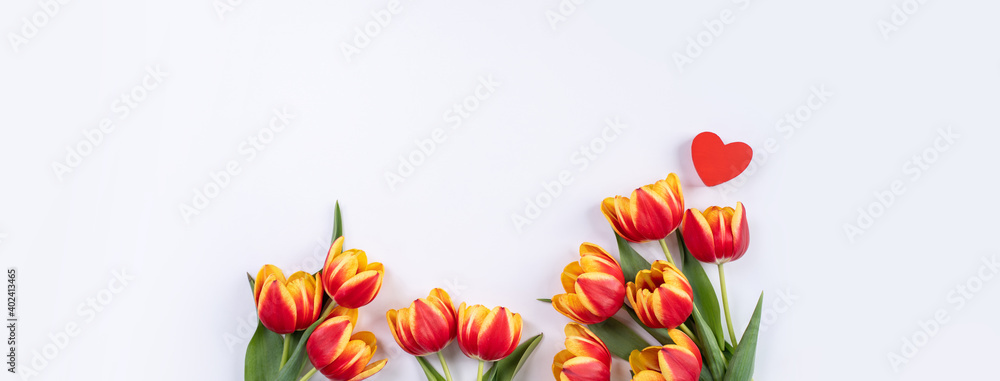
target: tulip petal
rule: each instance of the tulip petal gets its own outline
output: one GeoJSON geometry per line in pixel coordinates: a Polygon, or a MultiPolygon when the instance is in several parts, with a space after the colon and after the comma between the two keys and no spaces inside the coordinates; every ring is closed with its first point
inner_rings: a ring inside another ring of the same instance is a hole
{"type": "Polygon", "coordinates": [[[552,305],[557,311],[573,320],[583,324],[595,324],[607,319],[590,312],[582,302],[580,296],[574,293],[569,294],[563,294],[557,295],[552,298],[552,305]]]}
{"type": "Polygon", "coordinates": [[[563,364],[562,375],[569,381],[606,381],[610,380],[610,370],[607,365],[595,359],[586,357],[575,357],[567,361],[563,364]]]}
{"type": "Polygon", "coordinates": [[[306,350],[311,363],[315,368],[320,369],[326,367],[335,361],[343,352],[350,339],[353,326],[348,317],[341,316],[326,320],[317,327],[310,336],[306,344],[306,350]]]}
{"type": "Polygon", "coordinates": [[[257,304],[258,316],[262,324],[270,330],[280,334],[287,334],[295,331],[296,325],[296,303],[292,296],[283,284],[272,274],[265,281],[262,287],[261,293],[257,304]]]}
{"type": "Polygon", "coordinates": [[[350,308],[359,308],[364,306],[371,302],[377,295],[381,287],[383,280],[383,271],[369,270],[360,273],[348,279],[333,296],[334,300],[340,305],[350,308]]]}
{"type": "Polygon", "coordinates": [[[372,376],[381,370],[386,364],[388,360],[385,359],[369,364],[365,369],[347,381],[360,381],[368,378],[372,376]]]}
{"type": "Polygon", "coordinates": [[[490,311],[483,321],[481,330],[479,333],[479,358],[486,361],[496,361],[505,357],[509,354],[508,350],[511,346],[511,343],[518,341],[519,337],[515,337],[520,333],[514,331],[513,327],[515,323],[512,318],[507,309],[503,307],[497,307],[490,311]]]}
{"type": "Polygon", "coordinates": [[[622,306],[625,296],[625,290],[624,286],[618,279],[611,275],[602,273],[585,273],[578,278],[576,284],[575,292],[579,297],[581,304],[590,312],[605,319],[615,314],[622,306]]]}
{"type": "Polygon", "coordinates": [[[286,280],[281,269],[276,266],[270,264],[266,264],[260,269],[255,279],[254,298],[255,302],[259,301],[259,296],[265,282],[272,274],[279,283],[284,284],[286,280]]]}
{"type": "Polygon", "coordinates": [[[632,381],[667,381],[667,379],[661,374],[657,372],[648,370],[639,373],[635,375],[632,379],[632,381]]]}

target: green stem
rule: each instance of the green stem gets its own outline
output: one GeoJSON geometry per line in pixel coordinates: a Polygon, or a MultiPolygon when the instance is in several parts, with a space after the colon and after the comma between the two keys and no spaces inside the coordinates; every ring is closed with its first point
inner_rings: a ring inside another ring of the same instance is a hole
{"type": "Polygon", "coordinates": [[[485,361],[481,360],[480,359],[478,366],[477,377],[477,381],[482,381],[483,379],[484,367],[485,361]]]}
{"type": "Polygon", "coordinates": [[[678,328],[694,341],[697,341],[695,336],[692,332],[685,324],[681,324],[678,328]]]}
{"type": "Polygon", "coordinates": [[[725,276],[723,264],[721,263],[718,265],[723,303],[729,334],[734,348],[739,344],[733,327],[729,306],[725,276]]]}
{"type": "Polygon", "coordinates": [[[292,333],[284,334],[283,343],[283,349],[282,356],[280,361],[279,370],[284,367],[289,357],[291,337],[292,333]]]}
{"type": "Polygon", "coordinates": [[[443,368],[447,381],[453,381],[453,379],[449,368],[444,357],[444,356],[440,350],[437,354],[437,355],[443,368]]]}
{"type": "Polygon", "coordinates": [[[668,247],[665,238],[659,240],[660,245],[665,255],[668,262],[672,265],[676,266],[668,247]]]}
{"type": "Polygon", "coordinates": [[[313,368],[303,376],[299,381],[306,381],[312,377],[316,372],[318,370],[314,367],[310,367],[313,368]]]}

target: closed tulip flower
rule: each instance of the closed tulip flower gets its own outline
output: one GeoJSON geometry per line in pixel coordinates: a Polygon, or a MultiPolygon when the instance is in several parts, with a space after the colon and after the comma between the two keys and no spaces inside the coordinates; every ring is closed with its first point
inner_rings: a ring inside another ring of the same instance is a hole
{"type": "Polygon", "coordinates": [[[415,356],[422,356],[438,352],[444,348],[456,337],[458,322],[458,315],[448,294],[442,289],[436,288],[430,292],[427,298],[415,300],[409,307],[397,310],[389,310],[386,315],[387,321],[394,338],[401,348],[408,353],[415,356]]]}
{"type": "Polygon", "coordinates": [[[510,312],[506,307],[496,307],[491,310],[481,305],[475,305],[467,307],[463,302],[458,310],[458,329],[457,336],[459,347],[466,356],[483,361],[495,361],[505,358],[515,350],[520,341],[522,326],[522,319],[520,314],[510,312]]]}
{"type": "Polygon", "coordinates": [[[631,193],[631,197],[616,196],[605,198],[601,205],[602,212],[617,234],[628,240],[634,242],[643,242],[655,240],[662,240],[675,230],[681,222],[684,211],[684,202],[682,190],[677,175],[672,173],[664,180],[660,180],[653,184],[642,186],[631,193]]]}
{"type": "Polygon", "coordinates": [[[322,308],[323,285],[316,276],[302,271],[296,272],[286,279],[281,269],[273,265],[265,265],[260,270],[255,280],[254,296],[259,318],[262,324],[271,331],[281,334],[285,334],[306,329],[319,318],[322,308]]]}
{"type": "Polygon", "coordinates": [[[566,337],[565,344],[566,349],[560,352],[555,356],[552,368],[556,381],[609,381],[611,377],[610,369],[612,361],[611,355],[605,344],[592,332],[583,326],[575,323],[570,323],[565,328],[566,337]]]}
{"type": "Polygon", "coordinates": [[[738,201],[736,208],[712,206],[703,212],[693,208],[686,211],[681,228],[684,241],[688,249],[695,258],[702,262],[720,264],[740,259],[746,253],[749,243],[749,230],[746,213],[742,203],[738,201]]]}
{"type": "Polygon", "coordinates": [[[363,332],[353,333],[354,325],[348,316],[336,316],[327,320],[318,326],[307,340],[306,349],[310,361],[315,368],[312,372],[318,371],[331,380],[340,381],[359,381],[370,377],[382,369],[388,361],[385,359],[369,364],[376,350],[376,337],[370,332],[363,332]]]}
{"type": "Polygon", "coordinates": [[[594,244],[585,243],[580,246],[580,253],[581,259],[566,266],[561,277],[562,284],[566,293],[554,296],[552,300],[553,307],[562,314],[582,324],[595,324],[604,321],[616,313],[622,306],[625,296],[625,290],[623,272],[618,262],[602,248],[594,244]]]}
{"type": "Polygon", "coordinates": [[[340,237],[332,245],[326,258],[321,277],[326,292],[337,304],[350,308],[360,308],[371,302],[377,295],[382,285],[384,274],[384,267],[380,262],[368,263],[367,257],[364,251],[355,249],[342,251],[343,247],[344,237],[340,237]]]}
{"type": "Polygon", "coordinates": [[[707,209],[702,213],[696,209],[689,209],[686,213],[681,229],[685,244],[696,259],[702,262],[717,264],[719,270],[721,290],[728,331],[732,342],[735,347],[738,339],[733,328],[729,306],[724,264],[739,259],[746,253],[749,243],[749,230],[745,208],[741,202],[737,202],[736,208],[714,206],[707,209]]]}
{"type": "Polygon", "coordinates": [[[683,324],[693,311],[693,291],[686,277],[673,265],[659,259],[651,265],[651,269],[640,271],[636,276],[635,282],[629,282],[627,286],[627,299],[642,323],[651,328],[662,328],[673,329],[683,324]]]}
{"type": "Polygon", "coordinates": [[[661,347],[649,347],[641,351],[634,349],[629,358],[629,362],[634,374],[633,381],[698,381],[702,367],[702,360],[699,349],[690,338],[680,331],[671,329],[668,334],[675,344],[661,347]]]}

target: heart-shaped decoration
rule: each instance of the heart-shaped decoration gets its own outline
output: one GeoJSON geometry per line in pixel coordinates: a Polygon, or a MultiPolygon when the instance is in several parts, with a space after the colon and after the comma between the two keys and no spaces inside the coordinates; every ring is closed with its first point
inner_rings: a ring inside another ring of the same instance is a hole
{"type": "Polygon", "coordinates": [[[714,186],[730,180],[740,175],[749,165],[753,156],[753,152],[750,146],[741,142],[735,142],[725,145],[719,136],[711,132],[702,132],[695,137],[692,143],[692,158],[696,171],[706,186],[714,186]]]}

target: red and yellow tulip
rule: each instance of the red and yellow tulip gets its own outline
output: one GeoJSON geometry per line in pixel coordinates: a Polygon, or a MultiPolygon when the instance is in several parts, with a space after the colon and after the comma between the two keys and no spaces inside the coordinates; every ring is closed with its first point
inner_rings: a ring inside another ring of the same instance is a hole
{"type": "Polygon", "coordinates": [[[616,196],[604,199],[601,205],[601,211],[617,233],[624,238],[633,242],[643,242],[663,239],[675,230],[681,222],[684,211],[684,199],[678,177],[672,172],[665,180],[660,180],[653,184],[642,186],[631,193],[631,197],[616,196]]]}
{"type": "Polygon", "coordinates": [[[348,316],[335,316],[319,325],[311,335],[306,344],[306,350],[311,363],[316,369],[330,380],[341,381],[359,381],[370,377],[382,369],[388,361],[385,359],[369,364],[376,350],[376,337],[370,332],[363,332],[353,333],[354,325],[348,316]]]}
{"type": "Polygon", "coordinates": [[[552,300],[553,307],[562,314],[582,324],[593,324],[601,322],[614,315],[622,306],[625,296],[625,290],[623,272],[618,262],[602,248],[592,243],[585,243],[580,246],[580,253],[581,259],[566,266],[561,277],[562,284],[566,293],[554,296],[552,300]]]}
{"type": "Polygon", "coordinates": [[[698,381],[702,367],[702,359],[699,349],[690,338],[680,331],[671,329],[668,334],[675,344],[658,347],[649,347],[642,350],[634,350],[629,357],[629,362],[634,374],[633,381],[698,381]]]}
{"type": "Polygon", "coordinates": [[[512,313],[505,307],[496,307],[491,310],[481,305],[475,305],[467,307],[463,302],[458,310],[458,329],[457,336],[459,347],[466,356],[483,361],[497,361],[510,355],[519,344],[522,331],[522,319],[520,314],[512,313]]]}
{"type": "Polygon", "coordinates": [[[556,381],[609,381],[611,376],[610,369],[612,360],[610,352],[604,343],[592,332],[580,324],[570,323],[565,328],[566,337],[565,344],[566,349],[560,352],[555,356],[552,368],[556,381]]]}
{"type": "Polygon", "coordinates": [[[367,257],[364,251],[355,249],[343,251],[344,237],[340,237],[332,244],[325,261],[321,275],[323,286],[327,294],[338,304],[350,308],[360,308],[371,302],[377,295],[382,285],[384,274],[384,266],[379,262],[368,263],[367,257]]]}
{"type": "Polygon", "coordinates": [[[442,289],[436,288],[430,292],[426,299],[418,299],[411,303],[409,307],[397,310],[389,310],[386,314],[387,321],[394,338],[401,348],[408,353],[415,356],[423,356],[437,352],[443,349],[457,336],[458,314],[448,294],[442,289]]]}
{"type": "Polygon", "coordinates": [[[266,265],[261,268],[255,280],[254,294],[258,315],[262,324],[271,331],[281,334],[285,334],[306,329],[319,318],[322,308],[323,285],[317,277],[302,271],[296,272],[286,279],[281,269],[273,265],[266,265]]]}
{"type": "Polygon", "coordinates": [[[693,291],[688,281],[681,271],[666,261],[658,260],[651,265],[651,269],[640,271],[636,276],[635,282],[629,282],[627,286],[627,299],[642,323],[651,328],[662,328],[673,329],[683,324],[693,311],[693,291]]]}
{"type": "Polygon", "coordinates": [[[681,227],[683,238],[688,249],[695,258],[702,262],[720,264],[740,259],[746,253],[749,243],[749,230],[745,208],[741,202],[737,202],[736,208],[712,206],[703,212],[693,208],[687,210],[681,227]]]}

